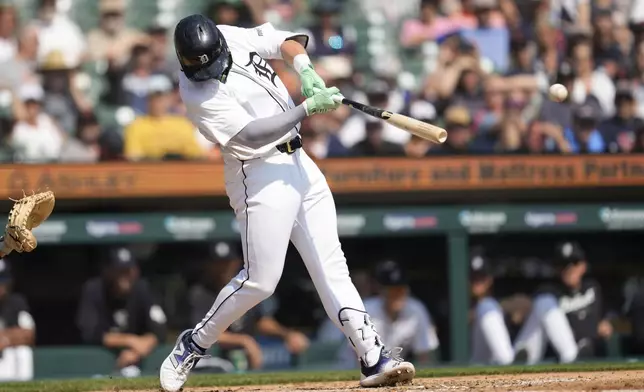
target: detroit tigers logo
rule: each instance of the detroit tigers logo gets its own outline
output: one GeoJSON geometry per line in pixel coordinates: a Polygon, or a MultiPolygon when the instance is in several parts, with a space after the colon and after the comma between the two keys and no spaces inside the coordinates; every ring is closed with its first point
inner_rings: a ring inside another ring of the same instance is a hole
{"type": "Polygon", "coordinates": [[[200,59],[201,64],[207,64],[209,60],[209,59],[208,55],[204,54],[199,56],[199,61],[200,59]]]}
{"type": "Polygon", "coordinates": [[[272,69],[268,63],[259,54],[255,52],[251,52],[249,55],[249,62],[245,66],[247,67],[252,65],[257,75],[268,80],[276,87],[275,79],[277,75],[272,69]]]}

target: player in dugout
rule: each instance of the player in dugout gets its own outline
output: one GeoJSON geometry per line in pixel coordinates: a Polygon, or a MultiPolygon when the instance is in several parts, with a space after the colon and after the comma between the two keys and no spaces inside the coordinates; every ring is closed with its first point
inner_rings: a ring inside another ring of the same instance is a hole
{"type": "Polygon", "coordinates": [[[148,282],[139,278],[139,270],[136,260],[129,249],[120,247],[108,250],[101,276],[89,280],[83,287],[77,317],[77,324],[85,343],[101,345],[115,352],[117,356],[116,367],[120,374],[126,377],[134,377],[140,375],[140,364],[166,336],[166,316],[160,305],[156,302],[148,282]]]}
{"type": "Polygon", "coordinates": [[[515,354],[525,351],[529,365],[538,362],[544,358],[548,342],[550,342],[561,362],[571,362],[577,359],[597,356],[600,341],[611,337],[613,330],[612,325],[604,316],[602,304],[602,293],[599,284],[593,279],[586,277],[588,266],[585,253],[577,242],[565,242],[557,246],[554,261],[560,272],[559,279],[540,288],[534,298],[532,311],[515,340],[515,354]]]}

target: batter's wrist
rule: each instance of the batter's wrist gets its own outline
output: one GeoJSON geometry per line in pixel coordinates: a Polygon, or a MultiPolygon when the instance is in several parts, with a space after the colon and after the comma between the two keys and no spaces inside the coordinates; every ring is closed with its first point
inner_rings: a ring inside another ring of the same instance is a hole
{"type": "Polygon", "coordinates": [[[299,54],[294,57],[293,62],[293,67],[298,74],[300,74],[306,69],[313,69],[313,66],[311,61],[308,55],[306,54],[299,54]]]}

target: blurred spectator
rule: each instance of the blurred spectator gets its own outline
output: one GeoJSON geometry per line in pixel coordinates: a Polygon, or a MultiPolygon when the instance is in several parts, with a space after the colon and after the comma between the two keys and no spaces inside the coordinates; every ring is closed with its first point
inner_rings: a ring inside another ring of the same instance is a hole
{"type": "Polygon", "coordinates": [[[94,114],[79,116],[76,126],[76,132],[75,137],[68,137],[62,148],[60,162],[90,163],[97,162],[101,157],[101,152],[102,148],[100,143],[101,133],[101,129],[97,119],[94,114]]]}
{"type": "Polygon", "coordinates": [[[417,47],[426,42],[437,38],[453,31],[455,28],[449,19],[440,15],[438,8],[441,0],[421,0],[419,18],[406,20],[401,28],[400,42],[403,47],[410,48],[417,47]]]}
{"type": "Polygon", "coordinates": [[[507,70],[509,61],[510,37],[508,30],[505,26],[503,17],[498,11],[498,0],[465,0],[464,2],[470,6],[476,20],[476,27],[468,29],[462,30],[462,37],[476,45],[481,57],[492,62],[494,70],[498,72],[503,73],[507,70]]]}
{"type": "MultiPolygon", "coordinates": [[[[368,83],[367,97],[367,101],[370,105],[392,111],[397,112],[402,110],[398,99],[401,92],[391,86],[391,82],[383,79],[378,79],[368,83]]],[[[359,142],[367,140],[367,116],[357,115],[359,116],[353,116],[341,128],[338,135],[343,144],[350,148],[359,142]]],[[[382,139],[388,142],[398,144],[401,146],[409,140],[410,134],[388,123],[384,123],[382,131],[382,139]]]]}
{"type": "Polygon", "coordinates": [[[140,374],[140,362],[150,354],[160,341],[164,340],[166,332],[166,315],[156,301],[147,281],[139,278],[139,269],[132,253],[126,248],[113,248],[106,253],[101,276],[89,280],[83,286],[76,320],[83,340],[86,344],[101,345],[117,353],[116,367],[123,376],[135,376],[140,374]]]}
{"type": "Polygon", "coordinates": [[[37,35],[27,32],[21,35],[17,44],[17,53],[12,57],[0,62],[0,68],[3,72],[0,72],[0,90],[5,89],[12,90],[14,93],[18,91],[19,87],[24,84],[34,83],[38,83],[35,72],[36,68],[37,35]]]}
{"type": "MultiPolygon", "coordinates": [[[[298,331],[287,328],[279,323],[273,316],[274,312],[270,299],[257,305],[230,326],[226,332],[222,333],[217,343],[223,351],[222,358],[231,359],[231,350],[243,349],[251,369],[258,369],[262,367],[263,358],[261,349],[255,338],[258,335],[277,337],[282,340],[290,353],[296,355],[305,351],[309,345],[309,340],[305,335],[298,331]]],[[[191,288],[189,296],[191,311],[191,325],[197,325],[209,313],[220,291],[241,269],[243,262],[233,245],[224,242],[220,242],[212,245],[209,261],[205,264],[201,275],[202,281],[191,288]]]]}
{"type": "Polygon", "coordinates": [[[18,19],[17,11],[11,0],[0,0],[0,64],[11,59],[16,55],[17,49],[17,41],[18,19]]]}
{"type": "Polygon", "coordinates": [[[603,122],[599,125],[599,129],[606,142],[609,152],[622,152],[627,153],[631,152],[635,146],[635,131],[640,128],[644,127],[644,121],[636,116],[636,105],[634,96],[630,87],[627,85],[618,88],[615,98],[616,115],[611,118],[603,122]]]}
{"type": "Polygon", "coordinates": [[[401,145],[384,140],[383,135],[384,126],[385,122],[377,119],[373,119],[369,118],[366,123],[366,137],[351,148],[351,155],[361,157],[399,157],[404,156],[404,150],[401,145]]]}
{"type": "Polygon", "coordinates": [[[603,66],[604,70],[610,78],[616,78],[621,64],[625,62],[615,37],[616,27],[613,21],[613,11],[609,8],[596,8],[593,12],[593,52],[599,66],[603,66]]]}
{"type": "MultiPolygon", "coordinates": [[[[469,55],[464,55],[456,59],[455,71],[458,75],[453,91],[453,96],[452,101],[465,106],[471,112],[475,112],[485,107],[485,103],[483,95],[483,77],[482,72],[478,64],[477,59],[469,55]]],[[[473,50],[469,43],[464,43],[462,50],[468,51],[473,50]]]]}
{"type": "Polygon", "coordinates": [[[76,72],[66,64],[61,51],[53,51],[44,58],[38,70],[41,76],[43,86],[45,93],[43,101],[43,110],[53,118],[63,131],[70,135],[74,133],[77,119],[80,112],[84,112],[91,111],[92,105],[77,87],[75,81],[76,72]]]}
{"type": "Polygon", "coordinates": [[[321,159],[329,157],[339,157],[346,156],[349,152],[347,148],[342,144],[336,133],[340,124],[334,117],[332,112],[307,118],[302,124],[301,133],[307,146],[307,152],[316,158],[321,159]]]}
{"type": "Polygon", "coordinates": [[[340,25],[338,18],[342,11],[343,3],[339,0],[327,0],[325,1],[318,1],[312,10],[316,20],[305,32],[310,38],[307,48],[307,50],[311,55],[316,57],[340,55],[351,55],[355,52],[356,34],[355,28],[349,25],[340,25]]]}
{"type": "MultiPolygon", "coordinates": [[[[121,104],[125,104],[133,108],[137,114],[147,113],[147,98],[150,93],[151,86],[158,78],[154,71],[153,66],[154,59],[151,51],[149,47],[144,45],[135,45],[132,50],[131,59],[129,69],[122,78],[121,86],[123,94],[119,100],[121,104]]],[[[113,76],[117,79],[121,76],[118,72],[113,76]]]]}
{"type": "Polygon", "coordinates": [[[615,85],[603,68],[595,69],[591,39],[583,38],[574,44],[571,50],[571,57],[575,75],[576,77],[571,90],[571,97],[572,101],[578,104],[582,104],[586,102],[588,96],[593,95],[599,101],[602,111],[601,118],[611,117],[614,113],[615,85]]]}
{"type": "Polygon", "coordinates": [[[446,142],[430,150],[430,154],[466,154],[469,150],[470,144],[473,138],[472,125],[472,119],[467,108],[463,106],[451,106],[445,112],[445,128],[449,135],[446,142]]]}
{"type": "Polygon", "coordinates": [[[508,330],[505,321],[502,307],[492,294],[494,279],[489,262],[482,255],[475,255],[470,262],[470,286],[473,308],[471,312],[472,330],[472,362],[478,364],[510,365],[514,360],[514,351],[508,330]]]}
{"type": "Polygon", "coordinates": [[[63,61],[66,67],[70,69],[79,66],[83,60],[86,49],[85,37],[79,27],[65,14],[59,11],[57,0],[39,0],[37,15],[37,19],[33,20],[30,28],[36,32],[38,37],[38,62],[42,61],[51,53],[58,50],[62,55],[63,61]]]}
{"type": "Polygon", "coordinates": [[[164,27],[157,25],[148,28],[147,33],[149,37],[150,46],[149,46],[152,57],[152,68],[154,73],[162,73],[168,75],[172,75],[181,70],[178,61],[170,61],[169,62],[168,49],[174,45],[168,41],[168,30],[164,27]]]}
{"type": "Polygon", "coordinates": [[[25,109],[24,118],[16,123],[10,136],[9,143],[16,153],[16,159],[21,162],[48,162],[57,160],[60,156],[61,149],[65,139],[63,134],[51,117],[42,111],[42,103],[44,96],[44,92],[41,86],[33,84],[21,86],[19,94],[25,109]]]}
{"type": "Polygon", "coordinates": [[[125,155],[129,160],[135,160],[190,159],[203,158],[204,152],[196,138],[194,126],[186,118],[169,113],[172,102],[172,82],[166,77],[162,75],[156,75],[150,79],[149,95],[147,99],[148,105],[148,114],[138,117],[124,129],[125,155]]]}
{"type": "Polygon", "coordinates": [[[144,44],[146,41],[146,36],[137,31],[126,27],[125,22],[125,13],[126,7],[125,0],[100,0],[99,6],[100,18],[98,27],[90,31],[88,35],[88,49],[90,57],[93,61],[105,60],[109,62],[111,66],[120,67],[125,65],[129,58],[133,47],[138,44],[144,44]]]}
{"type": "MultiPolygon", "coordinates": [[[[411,117],[431,124],[436,118],[436,110],[434,106],[428,102],[424,101],[415,101],[410,105],[409,113],[411,117]]],[[[421,158],[426,156],[433,144],[427,140],[421,138],[413,135],[404,147],[405,154],[407,157],[416,158],[421,158]]]]}
{"type": "Polygon", "coordinates": [[[249,28],[255,25],[254,19],[250,9],[243,0],[213,0],[207,10],[206,14],[214,21],[218,24],[230,25],[249,28]]]}
{"type": "Polygon", "coordinates": [[[35,323],[30,313],[27,301],[22,295],[12,292],[12,277],[8,263],[0,258],[0,382],[13,381],[26,381],[32,379],[34,373],[33,352],[32,347],[35,342],[35,323]]]}
{"type": "MultiPolygon", "coordinates": [[[[598,120],[595,106],[589,104],[585,104],[576,108],[574,112],[574,119],[572,128],[564,129],[564,135],[567,142],[570,147],[571,152],[576,153],[601,153],[606,151],[606,143],[601,133],[597,128],[598,120]]],[[[553,140],[548,145],[549,150],[556,150],[556,146],[553,140]]]]}

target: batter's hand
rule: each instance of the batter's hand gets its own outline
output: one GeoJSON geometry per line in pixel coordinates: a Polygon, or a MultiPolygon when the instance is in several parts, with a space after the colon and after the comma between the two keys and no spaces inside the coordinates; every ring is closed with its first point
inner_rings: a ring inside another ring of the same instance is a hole
{"type": "Polygon", "coordinates": [[[338,87],[332,87],[330,88],[325,88],[320,90],[316,89],[314,95],[306,100],[304,104],[306,109],[307,115],[330,112],[336,109],[341,105],[341,99],[334,99],[334,96],[341,97],[338,87]]]}
{"type": "Polygon", "coordinates": [[[325,82],[315,71],[311,65],[309,68],[305,68],[300,74],[301,86],[301,94],[307,98],[311,98],[315,93],[315,89],[321,90],[326,88],[325,82]]]}

